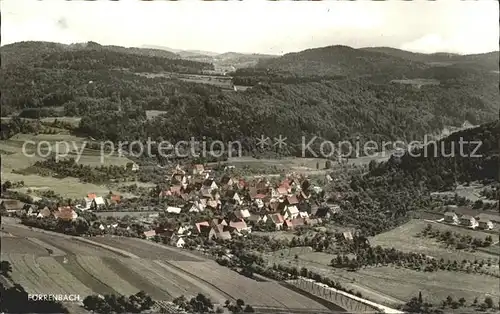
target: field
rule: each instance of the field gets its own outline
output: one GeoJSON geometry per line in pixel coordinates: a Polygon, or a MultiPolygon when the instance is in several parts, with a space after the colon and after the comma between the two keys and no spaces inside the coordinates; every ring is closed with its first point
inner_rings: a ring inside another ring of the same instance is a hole
{"type": "Polygon", "coordinates": [[[162,114],[165,114],[166,112],[167,111],[153,110],[146,110],[146,115],[147,119],[152,119],[162,114]]]}
{"type": "Polygon", "coordinates": [[[258,282],[252,279],[246,278],[215,263],[210,261],[205,263],[183,262],[170,262],[170,263],[187,272],[216,287],[222,292],[229,295],[233,298],[240,298],[253,305],[267,307],[277,307],[295,309],[324,309],[321,305],[307,298],[292,292],[273,282],[258,282]]]}
{"type": "Polygon", "coordinates": [[[70,124],[75,127],[78,127],[79,124],[81,119],[80,117],[48,117],[46,118],[42,118],[41,121],[47,123],[52,123],[56,120],[66,123],[70,124]]]}
{"type": "MultiPolygon", "coordinates": [[[[287,157],[279,159],[258,159],[250,157],[233,157],[228,159],[227,164],[235,166],[238,169],[245,167],[256,170],[267,169],[266,174],[273,174],[269,172],[275,170],[275,175],[279,175],[283,174],[283,171],[293,171],[310,174],[321,174],[325,173],[324,165],[327,159],[303,158],[287,157]],[[319,163],[319,169],[316,168],[317,163],[319,163]]],[[[333,161],[332,164],[336,164],[333,161]]]]}
{"type": "Polygon", "coordinates": [[[9,260],[13,266],[13,278],[32,293],[77,293],[83,297],[92,293],[118,293],[128,295],[143,290],[157,300],[170,301],[180,295],[190,296],[200,292],[206,294],[216,303],[222,303],[227,299],[235,300],[240,297],[257,308],[273,309],[277,308],[295,310],[321,312],[327,310],[323,305],[273,282],[258,282],[240,275],[211,261],[204,260],[190,253],[139,239],[119,238],[92,238],[92,240],[128,250],[140,258],[126,258],[102,248],[75,240],[68,236],[53,235],[47,232],[40,232],[17,226],[5,225],[2,235],[2,260],[9,260]],[[44,248],[38,247],[22,237],[35,237],[41,241],[64,251],[67,256],[49,256],[44,248]]]}
{"type": "MultiPolygon", "coordinates": [[[[345,287],[359,292],[368,299],[390,306],[406,302],[413,297],[420,291],[432,301],[439,302],[451,294],[455,299],[464,296],[469,303],[477,296],[480,300],[489,294],[498,298],[500,294],[498,290],[498,278],[479,274],[470,274],[459,272],[440,271],[429,273],[394,267],[368,267],[355,272],[332,268],[329,264],[334,255],[320,252],[315,252],[309,247],[286,249],[262,255],[270,265],[274,263],[292,266],[299,268],[304,267],[338,281],[345,287]]],[[[499,243],[483,251],[469,252],[443,249],[434,239],[417,238],[413,236],[421,231],[429,222],[414,220],[405,225],[370,239],[370,243],[374,246],[391,247],[408,252],[421,252],[437,258],[442,257],[460,261],[464,259],[492,260],[491,270],[498,270],[498,262],[494,262],[498,257],[499,243]]],[[[465,234],[469,234],[474,237],[483,238],[492,234],[440,224],[433,222],[432,227],[444,231],[448,230],[465,234]]],[[[494,235],[494,241],[498,241],[498,235],[494,235]]]]}
{"type": "Polygon", "coordinates": [[[99,217],[107,217],[109,216],[119,218],[126,216],[136,217],[140,217],[147,216],[150,214],[157,214],[160,212],[154,211],[108,211],[104,212],[93,212],[99,217]]]}
{"type": "MultiPolygon", "coordinates": [[[[38,143],[44,141],[48,142],[47,146],[43,146],[41,150],[41,154],[47,154],[50,150],[55,151],[57,146],[56,142],[67,142],[71,148],[76,147],[79,151],[86,139],[66,134],[46,134],[32,135],[18,134],[7,140],[0,141],[0,150],[2,151],[1,168],[2,182],[9,180],[12,182],[24,181],[26,187],[18,191],[25,192],[29,189],[34,190],[39,189],[52,190],[57,194],[63,195],[70,198],[78,198],[90,192],[101,194],[109,193],[109,188],[93,184],[80,182],[80,179],[68,177],[62,179],[58,179],[51,177],[44,177],[36,174],[28,175],[20,175],[11,171],[24,169],[32,165],[37,161],[45,159],[39,156],[28,156],[23,153],[23,144],[29,140],[38,143]]],[[[100,151],[88,149],[85,149],[78,163],[94,166],[101,165],[100,151]]],[[[115,155],[103,157],[104,165],[118,165],[122,166],[131,161],[126,158],[115,155]]],[[[31,144],[26,147],[27,154],[35,154],[36,144],[31,144]]],[[[64,152],[65,145],[59,145],[60,152],[64,152]]],[[[68,155],[68,157],[76,158],[76,155],[68,155]]]]}
{"type": "Polygon", "coordinates": [[[421,237],[417,239],[416,234],[421,231],[430,223],[434,229],[440,230],[442,232],[448,231],[460,233],[461,234],[483,239],[487,236],[492,235],[494,243],[499,241],[498,233],[497,235],[469,229],[437,223],[428,222],[421,220],[413,220],[393,230],[378,235],[370,239],[370,243],[374,246],[379,245],[383,247],[393,248],[406,252],[422,253],[437,258],[441,258],[460,261],[464,259],[472,260],[479,259],[487,260],[489,258],[494,259],[499,257],[481,251],[471,252],[463,250],[446,249],[444,245],[433,239],[421,237]]]}

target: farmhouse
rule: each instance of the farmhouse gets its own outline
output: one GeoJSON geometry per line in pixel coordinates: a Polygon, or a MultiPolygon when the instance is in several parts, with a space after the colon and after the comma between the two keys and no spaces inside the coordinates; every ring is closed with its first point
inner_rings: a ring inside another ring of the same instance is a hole
{"type": "Polygon", "coordinates": [[[246,219],[250,217],[251,215],[248,209],[241,209],[239,210],[235,210],[232,214],[233,217],[240,220],[242,219],[246,219]]]}
{"type": "Polygon", "coordinates": [[[197,223],[195,223],[195,227],[199,234],[200,232],[201,234],[202,228],[203,227],[210,227],[210,226],[209,222],[205,221],[197,223]]]}
{"type": "Polygon", "coordinates": [[[286,199],[286,204],[289,205],[297,205],[299,202],[296,196],[294,195],[290,196],[289,195],[286,199]]]}
{"type": "Polygon", "coordinates": [[[37,218],[46,218],[51,216],[52,214],[49,208],[47,207],[45,207],[38,213],[37,218]]]}
{"type": "Polygon", "coordinates": [[[205,207],[201,202],[196,201],[189,205],[188,207],[188,212],[200,212],[204,211],[205,207]]]}
{"type": "Polygon", "coordinates": [[[461,222],[456,214],[457,213],[451,212],[446,212],[444,215],[444,221],[447,223],[458,224],[461,222]]]}
{"type": "Polygon", "coordinates": [[[106,208],[106,202],[103,197],[97,197],[92,200],[91,209],[94,210],[99,210],[104,208],[105,206],[106,208]]]}
{"type": "Polygon", "coordinates": [[[181,208],[177,207],[173,207],[169,206],[166,208],[166,212],[169,213],[176,214],[180,214],[181,210],[181,208]]]}
{"type": "Polygon", "coordinates": [[[304,219],[298,218],[297,219],[287,220],[285,221],[284,226],[286,230],[292,230],[298,227],[304,226],[305,224],[305,223],[304,219]]]}
{"type": "Polygon", "coordinates": [[[282,215],[280,214],[271,214],[267,220],[267,222],[273,224],[276,230],[280,230],[283,229],[284,219],[282,215]]]}
{"type": "Polygon", "coordinates": [[[78,216],[77,214],[71,207],[67,206],[65,207],[59,207],[57,211],[54,214],[55,218],[58,219],[62,220],[67,221],[75,220],[78,216]]]}
{"type": "Polygon", "coordinates": [[[156,231],[154,230],[148,230],[150,231],[145,231],[143,234],[146,239],[151,239],[156,236],[156,231]]]}
{"type": "Polygon", "coordinates": [[[125,167],[126,169],[132,171],[138,171],[139,169],[139,165],[133,162],[130,162],[125,165],[125,167]]]}
{"type": "Polygon", "coordinates": [[[175,235],[170,239],[170,244],[179,248],[183,248],[185,244],[185,240],[182,237],[175,235]]]}
{"type": "Polygon", "coordinates": [[[251,224],[265,223],[266,222],[268,217],[265,215],[262,216],[257,214],[251,214],[247,219],[250,223],[251,224]]]}
{"type": "Polygon", "coordinates": [[[478,223],[475,218],[469,215],[464,215],[460,217],[460,224],[467,227],[474,228],[478,226],[478,223]]]}
{"type": "Polygon", "coordinates": [[[479,220],[478,223],[478,228],[485,230],[489,230],[493,229],[494,225],[493,222],[492,222],[488,220],[479,220]]]}
{"type": "Polygon", "coordinates": [[[17,200],[10,199],[6,200],[3,200],[1,204],[1,208],[5,210],[9,213],[14,213],[18,211],[23,209],[24,204],[21,201],[17,200]]]}
{"type": "Polygon", "coordinates": [[[285,219],[294,219],[298,217],[299,216],[299,212],[298,208],[294,205],[288,205],[290,206],[286,206],[285,211],[284,209],[283,215],[285,219]]]}
{"type": "Polygon", "coordinates": [[[228,224],[230,228],[238,233],[247,232],[251,232],[251,228],[247,226],[247,224],[242,220],[238,221],[232,221],[228,224]]]}

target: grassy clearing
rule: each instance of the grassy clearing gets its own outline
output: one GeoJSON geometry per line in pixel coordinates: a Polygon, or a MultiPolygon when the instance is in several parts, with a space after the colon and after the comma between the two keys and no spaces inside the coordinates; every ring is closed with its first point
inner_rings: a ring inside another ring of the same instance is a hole
{"type": "Polygon", "coordinates": [[[450,294],[456,301],[463,296],[469,304],[477,297],[481,302],[485,296],[490,295],[495,297],[497,303],[500,296],[498,288],[498,279],[490,276],[442,271],[430,273],[421,272],[405,269],[397,269],[390,267],[381,267],[360,270],[357,281],[365,285],[374,289],[382,289],[383,292],[400,299],[404,300],[408,300],[422,292],[426,300],[437,303],[445,299],[450,294]]]}
{"type": "Polygon", "coordinates": [[[145,111],[147,119],[153,119],[158,116],[166,113],[166,111],[154,110],[147,110],[145,111]]]}
{"type": "Polygon", "coordinates": [[[396,80],[392,80],[391,83],[406,84],[413,85],[417,85],[421,86],[426,85],[439,85],[440,83],[440,81],[435,79],[428,79],[418,78],[416,79],[408,79],[396,80]]]}
{"type": "MultiPolygon", "coordinates": [[[[371,246],[379,245],[383,247],[391,247],[406,252],[422,253],[437,258],[441,258],[460,261],[464,259],[472,260],[479,259],[487,259],[495,256],[480,251],[472,252],[463,250],[447,249],[445,245],[440,243],[434,239],[420,237],[419,239],[415,236],[430,223],[422,220],[413,220],[405,224],[390,231],[378,235],[370,239],[371,246]]],[[[473,230],[437,223],[432,223],[432,227],[442,232],[450,231],[457,232],[461,234],[483,239],[487,236],[491,235],[495,244],[499,239],[498,235],[490,234],[484,232],[473,230]]]]}
{"type": "MultiPolygon", "coordinates": [[[[68,177],[61,179],[50,177],[45,177],[35,174],[25,175],[14,173],[11,171],[25,169],[33,165],[35,162],[44,160],[44,158],[36,155],[32,156],[28,156],[23,153],[23,144],[28,140],[37,143],[47,141],[50,145],[41,150],[42,155],[47,153],[49,149],[55,152],[57,145],[61,153],[66,153],[62,144],[58,146],[55,142],[64,142],[69,143],[71,149],[80,150],[87,139],[70,135],[58,134],[41,134],[37,135],[17,134],[8,140],[0,141],[0,150],[9,154],[2,154],[1,162],[2,182],[7,181],[24,181],[26,189],[36,190],[37,189],[43,189],[52,190],[57,194],[70,198],[75,198],[82,197],[91,191],[100,194],[104,194],[109,192],[109,188],[93,184],[80,182],[80,179],[68,177]]],[[[101,163],[100,151],[86,148],[80,158],[79,163],[96,167],[103,165],[107,166],[112,165],[125,166],[130,160],[126,158],[115,155],[109,156],[105,155],[101,163]]],[[[31,154],[35,153],[36,145],[30,144],[27,148],[27,153],[31,154]]],[[[77,155],[70,155],[67,157],[72,157],[76,159],[77,155]]]]}

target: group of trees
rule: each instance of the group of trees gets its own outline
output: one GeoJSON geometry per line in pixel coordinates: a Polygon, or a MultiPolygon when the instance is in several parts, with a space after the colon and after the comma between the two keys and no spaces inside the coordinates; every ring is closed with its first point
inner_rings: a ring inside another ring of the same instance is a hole
{"type": "Polygon", "coordinates": [[[493,238],[489,235],[483,239],[479,238],[474,238],[469,235],[464,235],[457,232],[452,232],[448,230],[443,232],[437,229],[433,229],[429,223],[425,229],[420,232],[417,236],[421,236],[426,237],[437,239],[439,241],[444,243],[448,246],[452,246],[457,249],[463,249],[470,248],[474,249],[478,247],[489,247],[493,242],[493,238]]]}
{"type": "Polygon", "coordinates": [[[184,295],[180,296],[173,300],[173,303],[181,309],[189,313],[215,313],[214,306],[211,300],[203,294],[199,293],[198,295],[188,300],[184,295]]]}
{"type": "Polygon", "coordinates": [[[115,313],[140,313],[150,309],[155,303],[150,296],[143,291],[141,291],[133,295],[127,297],[122,295],[118,296],[113,294],[101,296],[99,295],[91,295],[86,297],[83,301],[84,306],[87,310],[102,314],[115,313]]]}
{"type": "Polygon", "coordinates": [[[461,308],[465,310],[469,310],[474,309],[480,311],[485,311],[494,308],[494,302],[491,297],[487,296],[481,304],[479,304],[477,296],[470,304],[467,304],[467,300],[463,297],[459,298],[458,300],[454,300],[452,296],[449,296],[438,305],[427,302],[424,302],[421,291],[418,296],[419,297],[414,297],[402,307],[402,310],[409,313],[430,314],[437,314],[444,313],[444,310],[451,309],[456,310],[461,308]]]}
{"type": "Polygon", "coordinates": [[[16,170],[16,172],[23,174],[30,174],[34,172],[45,177],[51,175],[59,178],[70,177],[78,178],[84,182],[95,183],[105,183],[114,180],[121,180],[121,181],[135,178],[135,173],[125,167],[113,165],[107,166],[102,165],[98,167],[93,167],[89,165],[85,165],[81,163],[77,163],[74,158],[58,159],[52,157],[42,161],[38,161],[26,169],[16,170]]]}

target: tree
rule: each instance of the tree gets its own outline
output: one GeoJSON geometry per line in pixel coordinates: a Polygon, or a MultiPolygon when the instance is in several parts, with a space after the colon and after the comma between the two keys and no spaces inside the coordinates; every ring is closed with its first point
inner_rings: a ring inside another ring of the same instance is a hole
{"type": "Polygon", "coordinates": [[[463,297],[461,297],[458,302],[459,302],[460,306],[463,307],[465,306],[466,302],[465,298],[463,297]]]}
{"type": "Polygon", "coordinates": [[[252,306],[247,304],[244,309],[243,312],[250,313],[256,312],[255,311],[252,306]]]}
{"type": "Polygon", "coordinates": [[[241,308],[245,305],[245,302],[241,299],[237,299],[236,301],[236,305],[241,308]]]}
{"type": "Polygon", "coordinates": [[[420,292],[419,290],[418,301],[419,303],[423,303],[422,296],[421,290],[420,292]]]}
{"type": "Polygon", "coordinates": [[[486,303],[487,308],[492,308],[493,306],[493,300],[492,298],[488,296],[488,298],[487,296],[484,300],[485,305],[486,303]]]}
{"type": "Polygon", "coordinates": [[[0,271],[1,275],[9,279],[12,272],[12,266],[9,261],[1,261],[0,264],[0,271]]]}

